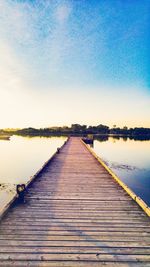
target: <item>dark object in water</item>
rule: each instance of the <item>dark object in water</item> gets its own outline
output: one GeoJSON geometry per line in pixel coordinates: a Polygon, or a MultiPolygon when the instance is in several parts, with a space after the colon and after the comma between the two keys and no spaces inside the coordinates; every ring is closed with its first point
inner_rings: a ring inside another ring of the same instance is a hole
{"type": "Polygon", "coordinates": [[[93,144],[93,139],[89,138],[82,138],[83,141],[87,144],[93,144]]]}
{"type": "Polygon", "coordinates": [[[10,140],[10,136],[8,136],[0,135],[0,140],[4,140],[9,141],[10,140]]]}
{"type": "Polygon", "coordinates": [[[19,200],[23,202],[24,202],[24,195],[26,190],[25,185],[26,184],[18,184],[16,188],[16,189],[18,196],[19,200]]]}

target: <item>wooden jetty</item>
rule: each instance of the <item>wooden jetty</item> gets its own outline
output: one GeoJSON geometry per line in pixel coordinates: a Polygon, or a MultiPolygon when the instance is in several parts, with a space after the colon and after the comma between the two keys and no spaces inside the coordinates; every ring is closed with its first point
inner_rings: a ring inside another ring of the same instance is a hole
{"type": "Polygon", "coordinates": [[[150,221],[148,216],[141,208],[115,180],[113,176],[105,166],[97,160],[80,138],[72,137],[68,141],[29,185],[25,194],[25,203],[16,203],[10,207],[8,211],[2,219],[0,225],[0,266],[31,266],[40,267],[47,266],[59,267],[63,266],[68,267],[90,267],[107,266],[111,267],[142,266],[150,266],[150,221]]]}

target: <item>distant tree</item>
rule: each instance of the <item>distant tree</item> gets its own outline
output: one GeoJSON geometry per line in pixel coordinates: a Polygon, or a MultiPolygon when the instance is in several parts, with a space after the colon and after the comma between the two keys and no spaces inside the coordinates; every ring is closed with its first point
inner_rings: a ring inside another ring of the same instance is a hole
{"type": "Polygon", "coordinates": [[[104,134],[109,133],[109,127],[105,125],[99,124],[101,125],[99,125],[96,127],[98,131],[98,133],[100,133],[104,134]]]}
{"type": "Polygon", "coordinates": [[[126,126],[123,127],[124,130],[128,130],[128,127],[126,126]]]}
{"type": "Polygon", "coordinates": [[[85,125],[76,124],[72,124],[71,127],[72,131],[76,133],[85,132],[87,128],[87,126],[85,125]]]}

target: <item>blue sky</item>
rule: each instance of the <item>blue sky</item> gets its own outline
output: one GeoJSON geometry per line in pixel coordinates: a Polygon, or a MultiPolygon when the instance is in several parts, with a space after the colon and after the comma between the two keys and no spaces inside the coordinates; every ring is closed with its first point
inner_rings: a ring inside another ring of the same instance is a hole
{"type": "Polygon", "coordinates": [[[111,126],[115,124],[121,126],[145,126],[150,127],[150,93],[149,60],[149,22],[150,0],[131,0],[109,0],[79,1],[27,0],[0,0],[0,49],[1,53],[0,62],[0,110],[1,118],[0,127],[22,127],[33,126],[38,127],[76,123],[96,124],[103,123],[111,126]]]}

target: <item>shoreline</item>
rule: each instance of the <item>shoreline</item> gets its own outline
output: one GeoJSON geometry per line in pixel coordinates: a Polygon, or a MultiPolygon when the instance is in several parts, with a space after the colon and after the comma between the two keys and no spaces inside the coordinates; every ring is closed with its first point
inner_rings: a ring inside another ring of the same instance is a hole
{"type": "MultiPolygon", "coordinates": [[[[93,134],[93,140],[99,140],[100,138],[100,141],[106,141],[111,137],[115,139],[119,139],[122,138],[126,140],[128,139],[138,141],[149,141],[150,139],[150,135],[138,135],[114,134],[93,134]]],[[[32,138],[37,137],[44,137],[49,138],[54,137],[58,137],[62,136],[67,138],[71,136],[83,137],[87,137],[89,135],[87,134],[73,133],[67,134],[63,133],[47,134],[23,134],[15,133],[9,136],[0,136],[0,140],[10,140],[11,136],[19,136],[32,138]]]]}

